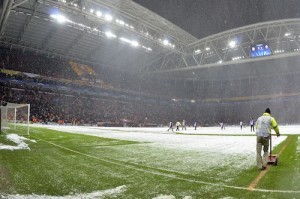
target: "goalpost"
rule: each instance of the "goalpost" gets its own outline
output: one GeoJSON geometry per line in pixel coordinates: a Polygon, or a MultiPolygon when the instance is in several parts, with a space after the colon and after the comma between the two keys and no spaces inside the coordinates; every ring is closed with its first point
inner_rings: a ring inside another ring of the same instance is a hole
{"type": "Polygon", "coordinates": [[[1,129],[4,133],[9,133],[9,132],[13,133],[22,134],[28,134],[29,136],[29,126],[30,108],[30,104],[20,104],[4,102],[1,102],[1,119],[0,123],[1,129]]]}

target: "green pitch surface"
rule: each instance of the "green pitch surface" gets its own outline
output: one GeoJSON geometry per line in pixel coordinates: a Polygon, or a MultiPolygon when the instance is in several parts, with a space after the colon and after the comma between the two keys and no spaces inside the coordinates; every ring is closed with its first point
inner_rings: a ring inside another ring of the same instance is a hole
{"type": "MultiPolygon", "coordinates": [[[[123,191],[115,194],[109,194],[96,198],[118,198],[122,199],[133,198],[145,199],[158,198],[191,198],[195,199],[206,198],[300,198],[300,145],[297,135],[291,135],[275,149],[274,153],[281,152],[279,165],[271,167],[257,184],[255,189],[251,191],[247,188],[260,173],[256,167],[249,169],[235,169],[229,165],[222,165],[223,156],[217,157],[215,161],[220,162],[220,166],[203,169],[201,165],[205,163],[208,151],[188,151],[164,148],[145,142],[139,142],[128,140],[120,140],[60,132],[41,128],[32,128],[29,136],[23,136],[36,142],[23,141],[29,145],[30,150],[0,150],[0,197],[6,198],[25,195],[29,195],[33,198],[39,198],[39,196],[67,196],[123,187],[123,191]]],[[[0,133],[0,145],[17,145],[6,139],[5,134],[0,133]]],[[[240,164],[236,160],[231,165],[240,164]]]]}

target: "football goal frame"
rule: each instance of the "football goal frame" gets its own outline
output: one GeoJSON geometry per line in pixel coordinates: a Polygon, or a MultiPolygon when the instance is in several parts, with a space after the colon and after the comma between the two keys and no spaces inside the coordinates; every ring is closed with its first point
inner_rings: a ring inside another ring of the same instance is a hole
{"type": "Polygon", "coordinates": [[[25,134],[29,135],[30,129],[29,130],[30,114],[30,104],[21,104],[5,102],[1,101],[0,112],[1,117],[0,122],[0,126],[1,132],[2,132],[6,133],[8,129],[15,129],[18,127],[16,126],[21,126],[25,127],[25,134]]]}

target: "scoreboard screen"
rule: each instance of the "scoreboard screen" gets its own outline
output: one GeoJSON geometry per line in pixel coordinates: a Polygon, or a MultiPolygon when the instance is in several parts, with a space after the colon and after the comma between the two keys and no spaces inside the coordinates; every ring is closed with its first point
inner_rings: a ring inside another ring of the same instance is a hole
{"type": "Polygon", "coordinates": [[[271,50],[268,44],[255,44],[257,45],[252,45],[250,48],[250,57],[254,58],[257,57],[266,56],[271,55],[271,50]]]}

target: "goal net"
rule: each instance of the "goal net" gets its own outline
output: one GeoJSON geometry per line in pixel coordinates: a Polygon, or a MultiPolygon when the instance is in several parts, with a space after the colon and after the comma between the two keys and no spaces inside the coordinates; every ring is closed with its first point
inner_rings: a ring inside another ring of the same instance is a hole
{"type": "Polygon", "coordinates": [[[30,108],[30,104],[26,104],[6,103],[1,103],[1,130],[5,133],[27,134],[29,135],[29,126],[30,108]]]}

